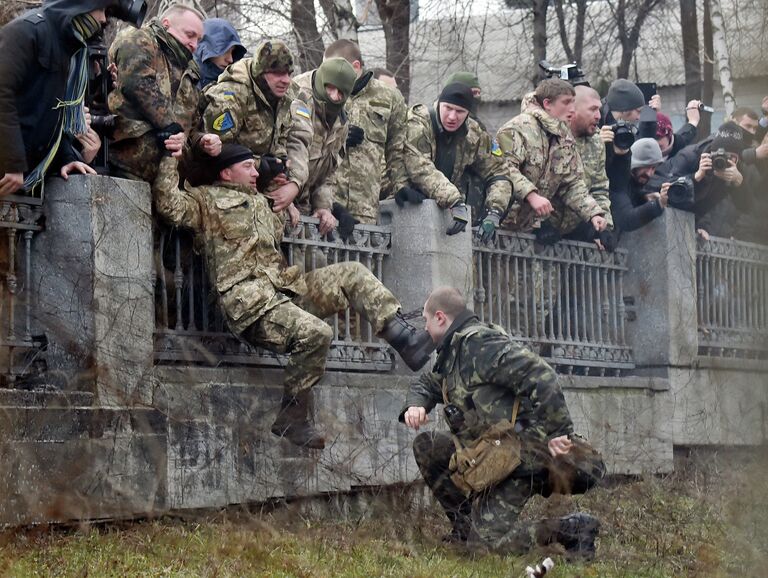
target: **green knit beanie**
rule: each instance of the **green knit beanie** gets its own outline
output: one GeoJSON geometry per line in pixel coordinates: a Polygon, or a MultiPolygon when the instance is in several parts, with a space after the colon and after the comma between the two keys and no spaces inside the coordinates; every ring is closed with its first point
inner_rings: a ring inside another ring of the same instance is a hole
{"type": "Polygon", "coordinates": [[[320,101],[330,105],[342,106],[351,93],[355,84],[357,77],[354,68],[343,58],[337,57],[326,59],[314,73],[313,93],[315,97],[320,101]],[[339,103],[334,103],[328,96],[325,86],[327,84],[331,84],[340,90],[345,98],[339,103]]]}
{"type": "Polygon", "coordinates": [[[474,73],[467,71],[457,71],[450,75],[445,83],[445,86],[454,83],[460,83],[473,88],[481,89],[481,87],[478,78],[474,73]]]}

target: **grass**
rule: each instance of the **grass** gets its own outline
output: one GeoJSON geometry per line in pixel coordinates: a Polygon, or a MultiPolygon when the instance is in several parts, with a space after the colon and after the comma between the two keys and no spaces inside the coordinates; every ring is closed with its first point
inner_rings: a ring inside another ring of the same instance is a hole
{"type": "Polygon", "coordinates": [[[594,490],[585,496],[532,500],[523,515],[530,517],[560,515],[579,508],[597,514],[603,522],[597,561],[587,565],[567,565],[556,551],[539,551],[524,557],[489,555],[473,556],[460,550],[443,547],[438,537],[448,529],[442,514],[432,507],[416,508],[406,494],[389,500],[370,501],[365,510],[342,521],[307,514],[295,504],[254,512],[240,510],[184,519],[175,518],[63,528],[31,528],[0,533],[0,576],[76,576],[80,577],[175,576],[365,577],[370,576],[435,577],[523,577],[525,566],[539,561],[545,555],[554,555],[556,564],[551,577],[650,578],[680,576],[701,577],[768,576],[768,484],[765,454],[745,465],[705,463],[682,475],[627,480],[594,490]]]}

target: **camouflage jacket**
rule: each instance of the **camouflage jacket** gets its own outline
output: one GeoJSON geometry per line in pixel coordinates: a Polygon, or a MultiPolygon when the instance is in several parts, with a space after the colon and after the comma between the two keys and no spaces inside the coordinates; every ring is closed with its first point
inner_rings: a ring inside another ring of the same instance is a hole
{"type": "Polygon", "coordinates": [[[502,150],[512,177],[514,192],[514,203],[504,224],[512,228],[529,228],[535,218],[535,214],[524,198],[534,191],[556,203],[561,203],[577,213],[585,221],[605,212],[589,194],[584,179],[584,169],[569,128],[566,124],[545,112],[537,103],[528,101],[521,114],[513,118],[498,130],[497,139],[502,150]]]}
{"type": "MultiPolygon", "coordinates": [[[[382,187],[382,175],[374,167],[386,166],[386,180],[396,192],[407,183],[403,154],[405,135],[406,106],[402,96],[399,92],[370,77],[369,71],[369,79],[357,93],[353,93],[346,105],[350,125],[358,126],[364,130],[364,139],[361,144],[347,150],[336,171],[323,187],[329,189],[327,194],[335,195],[335,200],[347,208],[354,217],[364,223],[375,224],[378,219],[379,200],[382,187]]],[[[365,82],[364,76],[358,82],[365,82]]]]}
{"type": "MultiPolygon", "coordinates": [[[[347,112],[344,108],[330,127],[326,124],[323,104],[315,101],[312,92],[312,82],[314,71],[309,71],[298,76],[294,79],[298,87],[298,92],[296,98],[291,105],[292,120],[290,134],[292,139],[309,141],[308,177],[295,202],[302,214],[310,214],[321,208],[331,210],[334,194],[332,186],[333,175],[340,163],[343,156],[349,127],[347,112]]],[[[289,154],[289,161],[294,165],[294,158],[289,154]]]]}
{"type": "Polygon", "coordinates": [[[200,93],[197,87],[200,76],[198,66],[192,59],[184,69],[178,63],[171,52],[150,26],[139,29],[127,27],[118,34],[109,51],[110,60],[118,67],[116,88],[109,94],[109,109],[117,117],[110,154],[110,161],[119,168],[150,182],[154,179],[162,153],[156,142],[154,131],[175,123],[180,124],[191,141],[195,140],[199,123],[199,109],[200,93]]]}
{"type": "Polygon", "coordinates": [[[298,268],[286,266],[280,247],[283,233],[283,220],[271,210],[265,196],[246,187],[220,182],[211,185],[185,190],[178,187],[179,179],[175,159],[163,156],[157,178],[154,183],[156,210],[173,225],[188,227],[193,230],[199,243],[204,247],[207,271],[231,330],[236,334],[241,333],[279,303],[289,300],[288,294],[302,294],[306,292],[306,284],[298,268]]]}
{"type": "Polygon", "coordinates": [[[604,145],[597,132],[590,137],[574,137],[575,144],[583,163],[585,180],[589,193],[604,211],[604,215],[608,222],[609,228],[613,228],[613,219],[610,211],[609,182],[606,172],[606,154],[604,145]]]}
{"type": "Polygon", "coordinates": [[[456,318],[439,347],[437,360],[431,372],[424,372],[410,387],[400,419],[409,407],[423,407],[429,412],[439,403],[443,403],[443,382],[445,384],[448,401],[464,411],[466,430],[460,436],[466,441],[475,437],[487,426],[503,419],[510,419],[515,399],[521,400],[516,422],[525,435],[536,441],[544,441],[573,432],[573,424],[555,372],[542,358],[514,342],[501,328],[483,323],[470,311],[465,311],[456,318]]]}
{"type": "Polygon", "coordinates": [[[465,128],[456,132],[454,138],[458,138],[452,175],[449,180],[435,165],[439,136],[434,131],[429,107],[419,104],[411,108],[408,113],[405,152],[405,163],[411,183],[429,197],[435,200],[440,207],[447,208],[457,202],[466,200],[458,188],[462,176],[467,167],[472,167],[479,176],[484,179],[487,187],[486,207],[502,213],[506,210],[512,193],[508,170],[503,161],[500,151],[487,132],[473,119],[467,118],[465,128]]]}
{"type": "MultiPolygon", "coordinates": [[[[269,154],[279,157],[291,156],[292,162],[287,177],[301,188],[307,180],[307,173],[309,138],[288,140],[291,121],[291,104],[297,88],[293,85],[279,103],[275,112],[255,80],[262,71],[254,68],[254,58],[244,58],[228,67],[220,76],[218,82],[209,85],[204,92],[205,108],[203,118],[206,132],[219,135],[223,142],[235,142],[249,148],[258,156],[269,154]]],[[[304,136],[300,131],[293,136],[304,136]]]]}

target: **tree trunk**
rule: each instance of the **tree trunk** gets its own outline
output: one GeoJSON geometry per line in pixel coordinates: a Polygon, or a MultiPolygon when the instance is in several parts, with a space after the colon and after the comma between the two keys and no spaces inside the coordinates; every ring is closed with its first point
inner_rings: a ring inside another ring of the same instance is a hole
{"type": "Polygon", "coordinates": [[[635,52],[639,44],[640,32],[647,18],[654,8],[662,4],[664,0],[642,0],[636,3],[629,4],[628,0],[619,0],[615,4],[610,2],[621,47],[621,53],[620,62],[617,68],[617,78],[628,78],[630,66],[635,52]],[[634,22],[630,23],[628,18],[634,14],[634,22]]]}
{"type": "Polygon", "coordinates": [[[291,0],[291,21],[298,48],[298,59],[300,67],[304,71],[315,69],[321,64],[324,50],[324,45],[317,28],[314,0],[291,0]]]}
{"type": "Polygon", "coordinates": [[[686,101],[701,99],[701,65],[699,57],[699,50],[698,27],[696,8],[696,0],[680,0],[681,26],[682,35],[686,101]]]}
{"type": "MultiPolygon", "coordinates": [[[[703,76],[702,99],[705,104],[712,105],[714,97],[714,70],[713,68],[714,56],[711,15],[709,0],[704,0],[703,31],[703,76]]],[[[701,119],[698,134],[700,138],[704,138],[710,134],[712,130],[710,114],[704,114],[701,119]]]]}
{"type": "Polygon", "coordinates": [[[533,0],[533,42],[534,58],[533,83],[535,87],[538,82],[540,77],[538,65],[539,61],[546,60],[547,44],[547,40],[546,23],[549,0],[533,0]]]}
{"type": "Polygon", "coordinates": [[[386,68],[394,73],[400,90],[408,103],[410,88],[410,5],[409,0],[375,0],[384,31],[386,44],[386,68]]]}
{"type": "Polygon", "coordinates": [[[736,102],[734,97],[728,49],[726,41],[726,34],[720,0],[711,0],[711,20],[712,26],[714,54],[716,58],[720,81],[722,87],[725,111],[727,116],[731,115],[736,106],[736,102]]]}
{"type": "Polygon", "coordinates": [[[321,6],[325,15],[334,38],[338,39],[342,38],[352,40],[357,43],[358,39],[357,31],[360,25],[354,14],[351,2],[350,0],[319,0],[321,6]]]}
{"type": "Polygon", "coordinates": [[[569,14],[565,14],[564,0],[555,0],[554,5],[558,21],[558,28],[561,41],[569,62],[575,62],[580,65],[582,64],[585,22],[586,18],[587,0],[575,0],[576,10],[574,37],[573,45],[571,45],[568,35],[567,25],[569,14]]]}

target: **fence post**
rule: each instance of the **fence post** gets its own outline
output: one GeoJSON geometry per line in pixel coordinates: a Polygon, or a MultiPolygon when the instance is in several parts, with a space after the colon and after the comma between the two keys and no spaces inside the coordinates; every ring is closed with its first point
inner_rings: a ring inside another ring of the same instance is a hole
{"type": "Polygon", "coordinates": [[[622,236],[621,245],[628,250],[628,268],[624,294],[634,298],[634,320],[627,324],[627,341],[633,350],[637,369],[647,368],[653,374],[666,375],[666,369],[671,366],[690,367],[695,360],[698,348],[696,294],[696,237],[693,213],[667,208],[660,217],[638,230],[622,236]]]}

